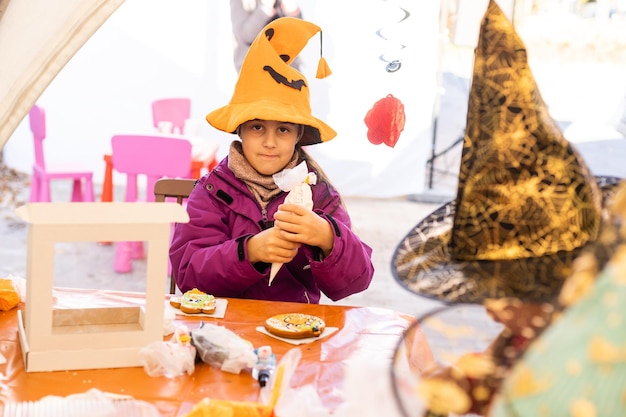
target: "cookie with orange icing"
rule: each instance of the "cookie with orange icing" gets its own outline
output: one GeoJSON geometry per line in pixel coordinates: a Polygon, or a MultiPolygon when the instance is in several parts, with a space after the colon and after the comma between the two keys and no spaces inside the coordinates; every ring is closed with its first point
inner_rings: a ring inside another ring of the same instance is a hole
{"type": "Polygon", "coordinates": [[[300,313],[287,313],[275,315],[269,318],[264,322],[264,326],[267,331],[272,334],[281,337],[293,339],[299,339],[313,337],[319,337],[323,332],[326,326],[325,321],[316,316],[300,313]]]}

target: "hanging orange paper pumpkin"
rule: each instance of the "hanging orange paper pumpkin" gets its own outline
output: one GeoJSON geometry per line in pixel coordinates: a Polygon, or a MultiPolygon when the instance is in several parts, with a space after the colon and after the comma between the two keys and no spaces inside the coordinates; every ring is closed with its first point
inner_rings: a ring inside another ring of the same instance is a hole
{"type": "Polygon", "coordinates": [[[386,97],[376,102],[372,108],[367,113],[364,120],[368,128],[367,136],[369,141],[373,144],[378,145],[382,143],[393,148],[397,142],[402,131],[404,130],[405,120],[404,106],[401,101],[389,93],[386,97]]]}

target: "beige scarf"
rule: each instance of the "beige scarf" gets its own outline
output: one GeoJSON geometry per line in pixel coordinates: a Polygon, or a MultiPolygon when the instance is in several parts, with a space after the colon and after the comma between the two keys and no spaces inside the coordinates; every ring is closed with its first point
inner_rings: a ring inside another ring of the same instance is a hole
{"type": "MultiPolygon", "coordinates": [[[[232,142],[229,150],[228,161],[228,166],[237,178],[244,182],[250,191],[264,210],[271,200],[276,196],[282,192],[275,183],[272,175],[263,175],[257,172],[249,163],[243,154],[242,145],[240,141],[237,140],[232,142]]],[[[290,161],[284,168],[293,168],[297,165],[298,159],[298,152],[295,151],[290,161]]]]}

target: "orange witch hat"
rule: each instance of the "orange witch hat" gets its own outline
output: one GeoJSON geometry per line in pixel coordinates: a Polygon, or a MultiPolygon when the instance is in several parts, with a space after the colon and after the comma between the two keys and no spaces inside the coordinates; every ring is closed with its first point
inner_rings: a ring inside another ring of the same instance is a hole
{"type": "MultiPolygon", "coordinates": [[[[320,27],[308,21],[296,18],[284,17],[270,22],[257,36],[248,51],[241,68],[239,78],[229,104],[213,111],[206,116],[207,121],[217,129],[234,134],[237,128],[244,122],[255,119],[279,121],[305,125],[305,131],[300,144],[309,145],[327,141],[335,137],[337,133],[323,121],[313,116],[311,111],[309,85],[303,74],[290,65],[312,36],[321,31],[320,27]]],[[[318,76],[326,76],[331,73],[325,60],[321,57],[318,72],[318,76]]]]}

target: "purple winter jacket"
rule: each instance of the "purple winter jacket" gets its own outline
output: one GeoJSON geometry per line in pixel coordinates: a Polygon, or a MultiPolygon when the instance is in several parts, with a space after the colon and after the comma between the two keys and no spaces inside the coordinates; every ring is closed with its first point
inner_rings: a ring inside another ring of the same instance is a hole
{"type": "Polygon", "coordinates": [[[225,297],[318,303],[321,291],[329,298],[335,301],[367,289],[373,276],[374,270],[371,260],[372,249],[361,241],[351,230],[349,215],[342,206],[337,191],[322,182],[312,186],[314,206],[313,210],[328,220],[335,234],[333,251],[327,257],[320,261],[321,249],[303,245],[294,259],[281,267],[272,284],[268,287],[270,264],[250,264],[246,251],[246,243],[248,238],[273,224],[274,214],[286,197],[286,193],[281,193],[270,202],[265,213],[242,181],[236,178],[228,166],[226,157],[212,172],[199,179],[187,202],[190,222],[176,225],[170,249],[170,258],[176,282],[182,292],[195,288],[219,297],[225,297]]]}

